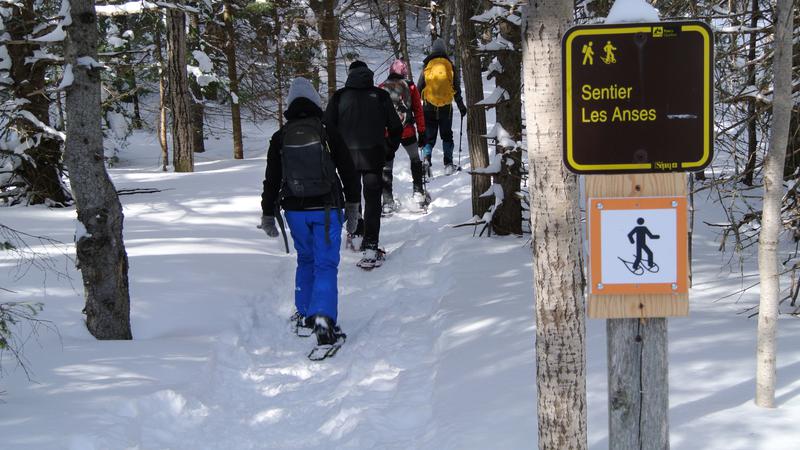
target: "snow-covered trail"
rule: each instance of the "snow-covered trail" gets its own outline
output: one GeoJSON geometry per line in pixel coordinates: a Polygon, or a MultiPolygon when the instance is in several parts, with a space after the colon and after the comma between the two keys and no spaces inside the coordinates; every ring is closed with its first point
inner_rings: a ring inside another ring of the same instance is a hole
{"type": "MultiPolygon", "coordinates": [[[[215,343],[209,364],[187,389],[159,391],[130,405],[128,416],[118,420],[119,429],[133,438],[130,443],[145,448],[370,448],[393,449],[422,448],[484,448],[504,441],[512,449],[536,438],[534,428],[527,434],[503,428],[517,421],[504,417],[503,406],[521,395],[528,397],[528,408],[509,408],[507,414],[534,416],[535,392],[532,385],[523,381],[534,375],[532,296],[498,294],[484,286],[493,278],[499,285],[530,285],[529,251],[522,239],[474,240],[469,231],[449,228],[453,218],[467,219],[468,179],[464,173],[458,178],[440,178],[430,185],[435,201],[428,216],[402,212],[382,222],[382,243],[390,253],[384,267],[367,273],[354,266],[360,254],[344,250],[340,271],[340,324],[348,335],[347,343],[334,359],[317,363],[305,359],[314,341],[290,334],[287,318],[293,312],[293,285],[295,254],[283,255],[280,240],[269,241],[259,232],[252,236],[253,243],[266,249],[268,256],[259,258],[257,266],[246,270],[261,281],[261,291],[244,295],[235,331],[215,343]],[[470,353],[477,339],[481,348],[490,347],[507,354],[501,366],[486,366],[480,351],[470,353]],[[519,261],[518,268],[489,275],[487,269],[510,259],[519,261]],[[144,416],[165,401],[173,413],[144,416]],[[499,396],[494,393],[510,383],[519,387],[499,396]],[[491,418],[481,413],[492,410],[491,418]]],[[[410,178],[407,167],[396,179],[396,194],[410,195],[410,178]]],[[[259,185],[251,186],[255,198],[259,185]]]]}

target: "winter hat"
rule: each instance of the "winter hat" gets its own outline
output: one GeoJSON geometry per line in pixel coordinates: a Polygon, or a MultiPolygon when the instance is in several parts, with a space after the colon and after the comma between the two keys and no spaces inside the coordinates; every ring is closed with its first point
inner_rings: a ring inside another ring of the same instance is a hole
{"type": "Polygon", "coordinates": [[[404,77],[408,77],[408,68],[405,62],[400,59],[396,59],[391,65],[389,69],[389,73],[392,74],[402,75],[404,77]]]}
{"type": "Polygon", "coordinates": [[[437,38],[432,44],[431,50],[431,54],[436,53],[446,54],[447,51],[445,42],[441,38],[437,38]]]}
{"type": "Polygon", "coordinates": [[[295,77],[291,84],[287,100],[287,104],[291,105],[294,100],[298,98],[305,98],[313,102],[317,106],[321,108],[321,99],[319,94],[313,85],[308,79],[301,77],[295,77]]]}
{"type": "Polygon", "coordinates": [[[348,73],[352,71],[357,68],[361,67],[368,68],[367,64],[362,61],[358,60],[352,62],[348,68],[348,73]]]}

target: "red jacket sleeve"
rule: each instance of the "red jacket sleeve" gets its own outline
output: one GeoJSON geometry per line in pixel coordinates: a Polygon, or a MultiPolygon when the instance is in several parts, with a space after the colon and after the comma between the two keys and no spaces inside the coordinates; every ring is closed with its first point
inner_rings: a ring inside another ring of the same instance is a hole
{"type": "Polygon", "coordinates": [[[425,133],[425,125],[424,114],[422,106],[421,97],[419,91],[414,83],[409,83],[409,87],[411,95],[412,108],[414,112],[414,116],[418,133],[425,133]]]}

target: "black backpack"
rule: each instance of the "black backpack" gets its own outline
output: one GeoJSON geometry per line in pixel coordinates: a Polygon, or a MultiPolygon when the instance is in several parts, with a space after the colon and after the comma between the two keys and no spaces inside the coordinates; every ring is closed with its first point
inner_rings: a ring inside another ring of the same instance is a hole
{"type": "Polygon", "coordinates": [[[389,78],[383,83],[382,88],[389,93],[396,112],[400,120],[404,127],[414,122],[413,111],[411,107],[411,97],[410,88],[407,82],[403,79],[389,78]]]}
{"type": "Polygon", "coordinates": [[[335,196],[339,183],[335,165],[332,159],[328,145],[324,126],[319,117],[308,117],[291,120],[284,126],[283,141],[283,146],[281,150],[282,172],[282,197],[288,197],[309,198],[330,195],[332,205],[335,201],[335,196]]]}

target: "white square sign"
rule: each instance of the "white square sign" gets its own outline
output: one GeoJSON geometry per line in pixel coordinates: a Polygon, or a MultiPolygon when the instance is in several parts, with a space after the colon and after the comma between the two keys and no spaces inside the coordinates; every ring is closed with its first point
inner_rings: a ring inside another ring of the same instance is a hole
{"type": "Polygon", "coordinates": [[[688,280],[687,273],[688,247],[685,197],[645,197],[641,198],[589,198],[590,290],[591,294],[620,294],[675,293],[687,292],[688,280]]]}

